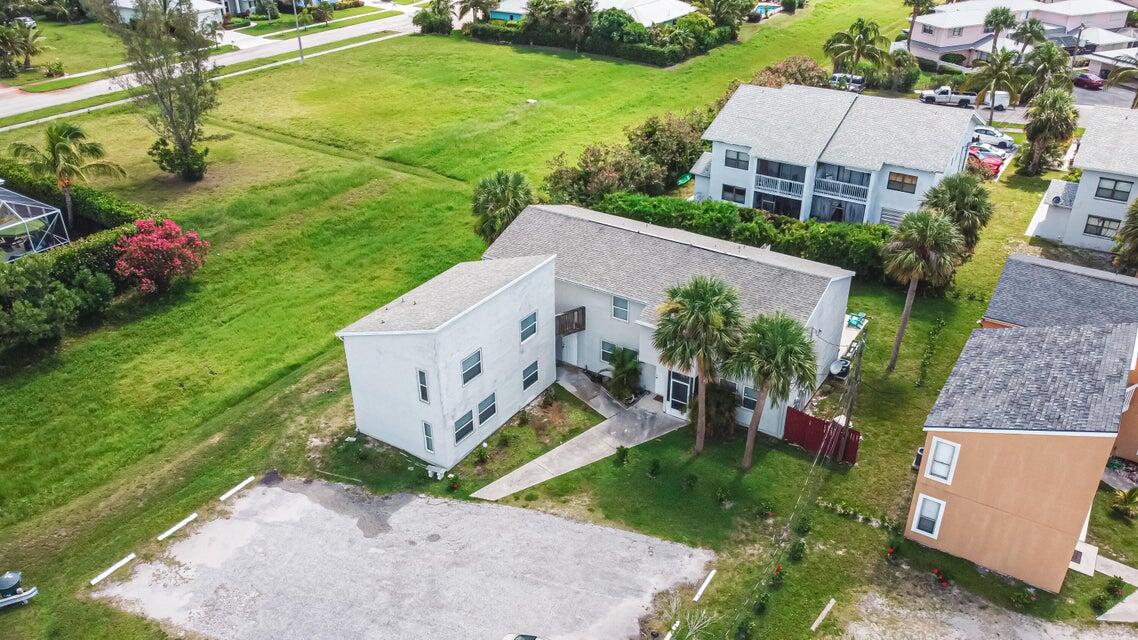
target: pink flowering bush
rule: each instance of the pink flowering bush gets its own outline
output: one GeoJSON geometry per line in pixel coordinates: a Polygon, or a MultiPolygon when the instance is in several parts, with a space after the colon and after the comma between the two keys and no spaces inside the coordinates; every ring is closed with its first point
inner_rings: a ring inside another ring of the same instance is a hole
{"type": "Polygon", "coordinates": [[[114,245],[118,257],[115,264],[115,274],[125,280],[136,284],[141,292],[148,295],[165,292],[175,277],[190,275],[204,264],[210,243],[200,238],[194,231],[185,232],[173,221],[168,219],[160,221],[142,219],[135,221],[137,232],[120,238],[114,245]]]}

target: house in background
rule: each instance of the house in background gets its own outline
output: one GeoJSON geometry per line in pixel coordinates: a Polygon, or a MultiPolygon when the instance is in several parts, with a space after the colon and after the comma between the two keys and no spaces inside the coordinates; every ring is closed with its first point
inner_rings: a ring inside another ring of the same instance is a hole
{"type": "MultiPolygon", "coordinates": [[[[556,361],[603,374],[618,347],[637,352],[643,388],[661,398],[660,411],[685,418],[700,380],[661,365],[652,342],[658,308],[670,287],[688,283],[694,275],[717,276],[737,289],[744,314],[783,312],[803,322],[813,339],[818,363],[815,384],[795,392],[788,404],[800,406],[826,377],[841,345],[852,272],[775,252],[633,221],[572,206],[534,205],[525,209],[484,254],[484,261],[460,264],[338,332],[346,353],[358,431],[417,456],[439,470],[448,470],[556,379],[556,361]]],[[[750,381],[736,379],[738,424],[748,424],[758,396],[750,381]]],[[[783,437],[786,405],[767,404],[759,429],[774,437],[783,437]]]]}
{"type": "Polygon", "coordinates": [[[1085,130],[1072,166],[1083,171],[1079,183],[1053,179],[1026,231],[1027,235],[1057,242],[1067,245],[1109,252],[1114,246],[1114,238],[1126,216],[1128,209],[1138,196],[1138,144],[1138,111],[1106,107],[1097,107],[1083,114],[1085,130]]]}
{"type": "Polygon", "coordinates": [[[964,169],[974,127],[984,123],[972,110],[932,109],[918,102],[875,97],[821,88],[788,85],[778,89],[742,84],[702,136],[713,145],[693,166],[696,199],[712,198],[806,220],[897,224],[903,216],[918,209],[924,194],[944,178],[964,169]]]}
{"type": "MultiPolygon", "coordinates": [[[[679,0],[597,0],[593,11],[600,11],[613,8],[620,9],[628,13],[635,20],[645,27],[672,24],[679,18],[694,12],[698,9],[693,5],[679,0]]],[[[528,0],[503,0],[491,10],[490,16],[491,20],[520,21],[528,12],[528,0]]]]}
{"type": "MultiPolygon", "coordinates": [[[[224,19],[224,8],[221,4],[207,0],[187,0],[193,10],[197,15],[199,24],[203,30],[220,29],[224,19]]],[[[129,23],[135,16],[137,12],[137,0],[111,0],[113,5],[120,19],[125,23],[129,23]]]]}

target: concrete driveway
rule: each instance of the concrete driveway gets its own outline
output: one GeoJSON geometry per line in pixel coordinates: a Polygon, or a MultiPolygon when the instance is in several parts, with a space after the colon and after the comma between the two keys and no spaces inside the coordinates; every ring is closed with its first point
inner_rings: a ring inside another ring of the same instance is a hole
{"type": "Polygon", "coordinates": [[[191,633],[232,640],[347,638],[406,640],[499,640],[508,633],[531,633],[554,639],[613,640],[638,636],[638,618],[648,612],[653,594],[679,584],[700,582],[714,553],[629,532],[585,524],[530,510],[409,495],[378,497],[344,485],[286,480],[272,486],[258,485],[234,503],[230,516],[203,524],[168,549],[167,558],[137,566],[125,581],[104,586],[96,597],[113,599],[117,606],[191,633]]]}

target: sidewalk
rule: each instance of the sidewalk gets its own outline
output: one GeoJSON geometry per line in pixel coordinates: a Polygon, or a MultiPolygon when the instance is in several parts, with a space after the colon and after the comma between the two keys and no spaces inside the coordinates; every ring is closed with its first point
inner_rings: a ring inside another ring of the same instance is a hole
{"type": "Polygon", "coordinates": [[[471,495],[481,499],[495,501],[615,454],[618,446],[631,447],[650,441],[686,425],[687,421],[637,406],[626,409],[608,398],[606,393],[577,370],[558,367],[558,382],[577,397],[591,406],[607,419],[580,435],[511,472],[471,495]]]}
{"type": "MultiPolygon", "coordinates": [[[[1135,592],[1098,617],[1097,620],[1107,622],[1138,623],[1138,592],[1135,592]]],[[[1130,585],[1138,587],[1138,570],[1129,566],[1099,555],[1096,564],[1096,572],[1119,578],[1130,585]]]]}

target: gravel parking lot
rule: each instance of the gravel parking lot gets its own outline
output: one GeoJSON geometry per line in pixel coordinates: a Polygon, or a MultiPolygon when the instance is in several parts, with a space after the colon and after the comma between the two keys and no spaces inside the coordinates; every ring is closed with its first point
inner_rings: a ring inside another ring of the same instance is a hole
{"type": "Polygon", "coordinates": [[[257,485],[234,502],[230,516],[205,523],[168,548],[167,558],[137,566],[126,580],[103,587],[97,596],[112,599],[124,609],[162,621],[166,626],[212,637],[240,640],[299,638],[365,638],[401,640],[499,640],[508,633],[531,633],[554,639],[613,639],[635,637],[638,617],[648,612],[653,593],[702,579],[714,553],[625,531],[576,522],[531,510],[410,495],[377,497],[350,486],[284,480],[271,486],[257,485]]]}

